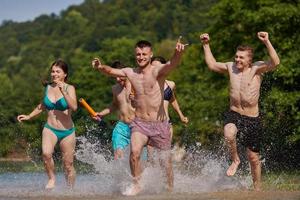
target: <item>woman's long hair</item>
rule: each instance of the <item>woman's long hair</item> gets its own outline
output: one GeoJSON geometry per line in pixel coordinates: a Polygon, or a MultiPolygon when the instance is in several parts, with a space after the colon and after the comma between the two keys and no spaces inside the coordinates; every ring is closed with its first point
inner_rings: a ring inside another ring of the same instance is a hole
{"type": "MultiPolygon", "coordinates": [[[[66,62],[65,62],[61,59],[57,59],[57,60],[53,62],[51,66],[49,71],[51,72],[53,66],[56,66],[62,69],[66,75],[65,79],[64,80],[66,83],[68,76],[68,66],[66,62]]],[[[45,79],[41,78],[42,85],[46,87],[47,85],[52,84],[52,81],[49,81],[49,79],[45,79]]]]}

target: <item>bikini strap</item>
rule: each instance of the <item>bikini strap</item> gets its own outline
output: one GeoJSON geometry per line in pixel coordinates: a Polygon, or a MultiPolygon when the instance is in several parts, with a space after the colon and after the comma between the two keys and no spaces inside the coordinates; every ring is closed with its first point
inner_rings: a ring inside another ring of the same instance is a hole
{"type": "Polygon", "coordinates": [[[47,84],[45,88],[45,95],[49,94],[48,93],[48,90],[49,84],[47,84]]]}
{"type": "Polygon", "coordinates": [[[173,90],[167,82],[165,79],[166,86],[167,85],[169,87],[173,94],[173,90]]]}

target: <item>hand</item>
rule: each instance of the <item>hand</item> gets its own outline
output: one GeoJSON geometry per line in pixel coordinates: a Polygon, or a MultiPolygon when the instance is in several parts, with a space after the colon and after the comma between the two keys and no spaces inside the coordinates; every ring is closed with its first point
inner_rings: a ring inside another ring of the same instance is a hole
{"type": "Polygon", "coordinates": [[[207,33],[202,34],[200,35],[200,39],[203,45],[204,44],[208,44],[210,40],[209,34],[207,33]]]}
{"type": "Polygon", "coordinates": [[[101,121],[103,119],[100,119],[104,116],[100,114],[101,113],[96,112],[96,116],[92,116],[93,119],[97,121],[101,121]]]}
{"type": "Polygon", "coordinates": [[[66,90],[65,84],[66,85],[65,83],[61,81],[56,80],[54,81],[53,81],[57,86],[62,93],[64,92],[68,92],[66,90]]]}
{"type": "Polygon", "coordinates": [[[135,97],[133,93],[131,93],[129,94],[129,98],[131,101],[135,100],[135,97]]]}
{"type": "Polygon", "coordinates": [[[176,50],[177,53],[182,53],[184,51],[185,47],[186,46],[190,44],[182,44],[181,42],[182,36],[179,36],[178,41],[177,39],[176,50]]]}
{"type": "Polygon", "coordinates": [[[186,125],[189,121],[188,118],[184,116],[181,117],[181,122],[185,123],[186,125]]]}
{"type": "Polygon", "coordinates": [[[263,42],[265,42],[269,40],[268,32],[258,32],[257,35],[259,39],[263,42]]]}
{"type": "Polygon", "coordinates": [[[92,62],[92,67],[95,69],[101,69],[102,67],[102,65],[99,58],[94,58],[92,62]]]}
{"type": "Polygon", "coordinates": [[[29,115],[19,115],[18,117],[17,115],[17,120],[20,122],[28,120],[31,118],[29,115]]]}

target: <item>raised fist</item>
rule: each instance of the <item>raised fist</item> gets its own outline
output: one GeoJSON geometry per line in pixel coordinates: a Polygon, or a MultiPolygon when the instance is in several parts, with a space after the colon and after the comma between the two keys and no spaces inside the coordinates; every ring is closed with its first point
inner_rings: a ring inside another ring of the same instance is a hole
{"type": "Polygon", "coordinates": [[[200,39],[203,44],[208,44],[210,40],[209,34],[207,33],[202,34],[200,35],[200,39]]]}

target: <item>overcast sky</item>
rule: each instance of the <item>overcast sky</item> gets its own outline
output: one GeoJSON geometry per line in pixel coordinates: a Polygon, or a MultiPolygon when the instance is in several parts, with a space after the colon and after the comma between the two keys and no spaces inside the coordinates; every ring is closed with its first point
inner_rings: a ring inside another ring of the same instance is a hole
{"type": "Polygon", "coordinates": [[[77,5],[81,4],[84,0],[0,0],[0,24],[1,24],[3,20],[12,20],[16,22],[22,22],[30,20],[34,20],[37,17],[43,14],[47,14],[48,15],[52,13],[54,13],[58,15],[60,11],[64,10],[70,6],[71,5],[77,5]]]}

